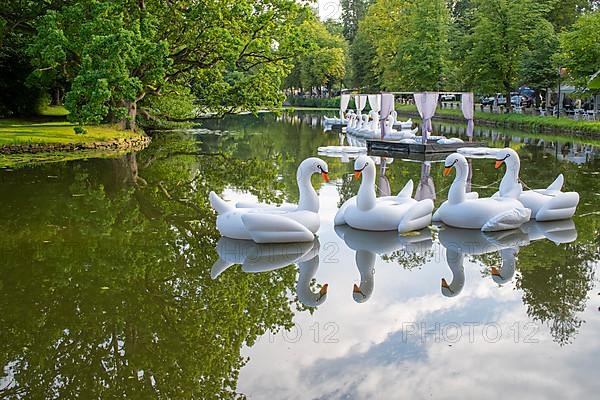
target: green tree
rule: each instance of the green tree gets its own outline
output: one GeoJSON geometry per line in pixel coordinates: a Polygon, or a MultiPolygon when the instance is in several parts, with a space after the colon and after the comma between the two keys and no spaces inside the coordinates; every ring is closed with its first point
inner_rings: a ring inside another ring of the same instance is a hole
{"type": "MultiPolygon", "coordinates": [[[[371,73],[379,77],[379,86],[386,90],[433,90],[441,88],[445,80],[445,66],[448,43],[449,10],[444,0],[380,0],[372,4],[365,20],[360,23],[359,34],[364,33],[368,39],[368,45],[360,43],[364,54],[370,45],[374,50],[376,55],[371,73]]],[[[362,66],[359,71],[366,70],[362,66]]]]}
{"type": "Polygon", "coordinates": [[[571,30],[560,35],[560,54],[559,58],[561,65],[567,68],[570,76],[578,86],[584,87],[592,74],[600,69],[600,10],[587,13],[578,18],[571,30]]]}
{"type": "MultiPolygon", "coordinates": [[[[133,1],[80,0],[61,4],[56,10],[48,10],[36,25],[37,33],[28,46],[35,68],[32,79],[47,87],[50,80],[64,79],[69,87],[66,100],[72,119],[80,122],[119,121],[128,128],[134,129],[139,106],[146,97],[161,96],[164,91],[192,89],[201,109],[225,113],[241,109],[255,111],[262,107],[277,107],[282,100],[281,82],[291,67],[290,61],[304,51],[307,45],[300,28],[302,21],[309,16],[308,8],[291,0],[264,0],[259,8],[252,1],[207,1],[176,4],[159,0],[133,1]]],[[[149,107],[143,115],[148,115],[153,107],[149,107]]]]}
{"type": "Polygon", "coordinates": [[[557,79],[557,66],[554,59],[558,50],[558,38],[551,23],[543,18],[538,23],[536,29],[531,33],[528,48],[524,51],[520,65],[518,83],[526,85],[539,92],[548,88],[555,86],[557,79]]]}
{"type": "Polygon", "coordinates": [[[468,77],[469,88],[485,93],[503,92],[510,100],[510,93],[515,87],[518,82],[519,67],[525,53],[529,48],[531,32],[530,27],[541,22],[547,9],[546,5],[530,0],[478,0],[474,2],[475,12],[475,22],[469,38],[471,49],[468,54],[464,66],[464,72],[468,77]]]}
{"type": "Polygon", "coordinates": [[[285,88],[298,88],[302,89],[327,87],[331,96],[331,90],[334,84],[342,81],[346,77],[347,54],[347,45],[343,37],[329,32],[324,24],[316,20],[305,21],[302,28],[306,33],[306,38],[312,43],[309,51],[294,61],[294,67],[286,79],[284,85],[285,88]]]}
{"type": "Polygon", "coordinates": [[[352,43],[359,29],[359,23],[364,17],[371,2],[370,0],[340,0],[341,14],[341,20],[343,24],[343,36],[351,43],[352,43]]]}

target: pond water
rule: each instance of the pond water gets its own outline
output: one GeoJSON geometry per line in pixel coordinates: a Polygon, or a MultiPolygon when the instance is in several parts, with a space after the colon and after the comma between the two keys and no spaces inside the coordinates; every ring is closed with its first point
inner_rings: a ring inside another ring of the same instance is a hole
{"type": "MultiPolygon", "coordinates": [[[[595,397],[600,389],[597,370],[600,353],[600,289],[597,276],[600,245],[600,154],[597,145],[489,128],[476,128],[476,138],[496,147],[514,147],[522,159],[521,177],[530,187],[547,187],[560,172],[565,175],[565,189],[580,192],[581,200],[574,220],[543,224],[532,222],[516,231],[492,235],[435,227],[415,235],[373,234],[332,226],[338,204],[355,194],[359,184],[351,179],[352,161],[322,156],[329,165],[331,183],[312,180],[320,195],[322,222],[317,241],[305,245],[261,246],[220,239],[206,195],[212,189],[229,200],[298,201],[295,171],[301,159],[316,155],[317,147],[341,142],[337,132],[323,133],[319,113],[299,112],[280,116],[264,114],[204,121],[197,129],[156,134],[149,149],[122,158],[59,163],[0,170],[1,191],[0,360],[3,366],[0,389],[1,398],[226,398],[240,396],[255,398],[496,398],[519,394],[528,398],[568,398],[595,397]]],[[[445,199],[452,177],[442,177],[443,164],[387,159],[378,182],[380,193],[397,193],[411,177],[424,193],[434,194],[437,206],[445,199]]],[[[495,192],[503,171],[494,169],[493,159],[473,160],[472,189],[487,197],[495,192]]],[[[436,124],[433,131],[464,135],[464,125],[436,124]]]]}

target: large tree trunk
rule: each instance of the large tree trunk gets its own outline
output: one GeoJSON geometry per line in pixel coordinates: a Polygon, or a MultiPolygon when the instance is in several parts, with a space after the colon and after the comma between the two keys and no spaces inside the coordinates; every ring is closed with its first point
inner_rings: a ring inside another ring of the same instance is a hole
{"type": "Polygon", "coordinates": [[[135,101],[131,102],[123,101],[122,104],[127,110],[127,117],[122,120],[119,125],[121,129],[125,130],[129,130],[136,131],[137,102],[135,101]]]}
{"type": "Polygon", "coordinates": [[[53,90],[52,97],[51,105],[56,106],[62,105],[61,96],[61,91],[59,87],[55,87],[53,90]]]}

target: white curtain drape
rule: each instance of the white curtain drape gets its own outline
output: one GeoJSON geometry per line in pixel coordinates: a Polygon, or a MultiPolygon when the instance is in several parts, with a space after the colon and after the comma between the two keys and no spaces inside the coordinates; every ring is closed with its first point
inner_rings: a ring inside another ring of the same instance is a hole
{"type": "Polygon", "coordinates": [[[414,98],[417,109],[422,119],[422,137],[423,143],[426,143],[428,134],[428,132],[432,130],[431,118],[434,116],[436,108],[437,108],[438,94],[437,92],[424,92],[422,93],[415,93],[414,98]]]}
{"type": "Polygon", "coordinates": [[[381,100],[381,95],[377,94],[373,94],[375,95],[368,95],[368,100],[371,110],[377,112],[378,114],[380,110],[381,100]]]}
{"type": "Polygon", "coordinates": [[[464,117],[467,121],[467,135],[469,138],[473,138],[474,124],[474,95],[471,91],[467,93],[463,93],[461,97],[461,107],[464,117]]]}
{"type": "Polygon", "coordinates": [[[392,111],[394,111],[395,101],[394,95],[390,93],[382,93],[380,101],[380,113],[381,135],[382,140],[384,136],[384,129],[385,120],[388,118],[392,111]]]}
{"type": "Polygon", "coordinates": [[[343,94],[341,95],[340,104],[340,119],[344,120],[345,113],[347,110],[350,99],[350,95],[348,94],[343,94]]]}
{"type": "Polygon", "coordinates": [[[367,96],[365,95],[356,95],[355,98],[356,107],[357,111],[357,114],[361,115],[362,114],[362,110],[365,108],[367,100],[367,96]]]}

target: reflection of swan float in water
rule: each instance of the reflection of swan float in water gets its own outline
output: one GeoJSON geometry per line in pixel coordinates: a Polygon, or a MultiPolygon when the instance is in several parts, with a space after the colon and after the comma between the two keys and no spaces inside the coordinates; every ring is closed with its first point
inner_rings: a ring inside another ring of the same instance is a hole
{"type": "Polygon", "coordinates": [[[570,220],[543,222],[529,221],[518,229],[496,232],[483,232],[475,230],[453,228],[445,226],[439,233],[439,240],[446,250],[446,259],[453,276],[449,283],[442,277],[442,294],[447,297],[454,297],[462,291],[465,282],[464,269],[464,255],[480,255],[498,252],[501,258],[501,267],[491,267],[491,278],[499,285],[507,283],[513,278],[516,267],[516,256],[521,248],[527,246],[534,240],[548,239],[557,244],[573,242],[577,236],[574,222],[570,220]]]}
{"type": "Polygon", "coordinates": [[[515,257],[519,247],[528,244],[528,239],[526,234],[517,229],[499,232],[483,232],[476,230],[445,227],[439,233],[439,241],[446,249],[446,259],[453,276],[450,284],[442,277],[442,294],[447,297],[454,297],[462,291],[465,280],[463,263],[465,254],[470,255],[478,255],[499,252],[502,259],[502,264],[500,268],[492,267],[492,279],[500,284],[508,282],[514,274],[516,261],[515,257]]]}
{"type": "Polygon", "coordinates": [[[346,225],[336,226],[335,230],[338,236],[343,239],[348,247],[356,251],[355,258],[360,275],[360,284],[353,287],[353,297],[356,302],[361,303],[365,302],[371,297],[374,287],[374,267],[376,254],[382,255],[391,253],[400,250],[404,250],[408,253],[423,254],[432,247],[431,232],[428,230],[419,231],[418,235],[406,236],[399,235],[395,231],[381,232],[371,232],[354,229],[346,225]]]}
{"type": "Polygon", "coordinates": [[[212,191],[209,196],[211,205],[218,212],[217,227],[223,236],[236,239],[253,240],[258,243],[283,243],[312,241],[320,226],[319,209],[319,199],[310,181],[312,174],[320,173],[325,181],[328,182],[328,168],[326,163],[318,158],[308,158],[301,163],[297,171],[297,179],[299,190],[300,200],[298,205],[278,207],[261,204],[251,205],[247,204],[237,208],[223,200],[212,191]]]}
{"type": "Polygon", "coordinates": [[[538,189],[523,191],[519,178],[520,164],[520,160],[518,154],[513,150],[509,148],[505,148],[496,153],[496,168],[499,168],[502,163],[506,164],[506,172],[500,184],[499,191],[495,196],[502,198],[518,199],[525,207],[531,210],[531,217],[539,221],[548,221],[566,219],[571,218],[574,214],[579,201],[579,194],[575,192],[560,192],[564,182],[564,178],[561,173],[551,185],[544,189],[538,189]]]}
{"type": "Polygon", "coordinates": [[[342,112],[342,118],[324,116],[323,119],[323,124],[326,125],[346,125],[351,117],[351,116],[356,115],[353,110],[349,110],[345,115],[342,112]]]}
{"type": "Polygon", "coordinates": [[[455,153],[446,158],[445,163],[444,175],[448,175],[453,167],[457,173],[448,193],[448,200],[443,203],[433,216],[433,221],[440,221],[454,227],[472,229],[479,229],[483,231],[496,231],[513,229],[518,227],[529,220],[531,212],[522,205],[518,200],[509,198],[478,198],[477,194],[466,193],[466,185],[469,168],[467,161],[463,155],[455,153]]]}
{"type": "Polygon", "coordinates": [[[404,232],[422,229],[430,225],[433,202],[429,199],[417,201],[412,198],[413,184],[411,179],[397,196],[389,196],[377,198],[375,192],[375,183],[376,173],[374,160],[366,156],[359,156],[354,165],[356,179],[362,175],[362,181],[357,195],[346,201],[339,209],[334,220],[335,225],[346,224],[354,228],[372,231],[383,231],[396,230],[404,232]]]}
{"type": "Polygon", "coordinates": [[[328,284],[323,284],[318,292],[313,292],[310,287],[310,282],[317,272],[319,265],[319,241],[296,243],[257,244],[253,241],[232,239],[223,237],[218,241],[216,248],[219,258],[214,264],[211,270],[211,278],[215,279],[231,266],[235,264],[241,264],[243,272],[254,273],[272,271],[293,264],[298,264],[299,274],[296,289],[299,300],[306,306],[315,307],[323,303],[327,297],[328,284]]]}

